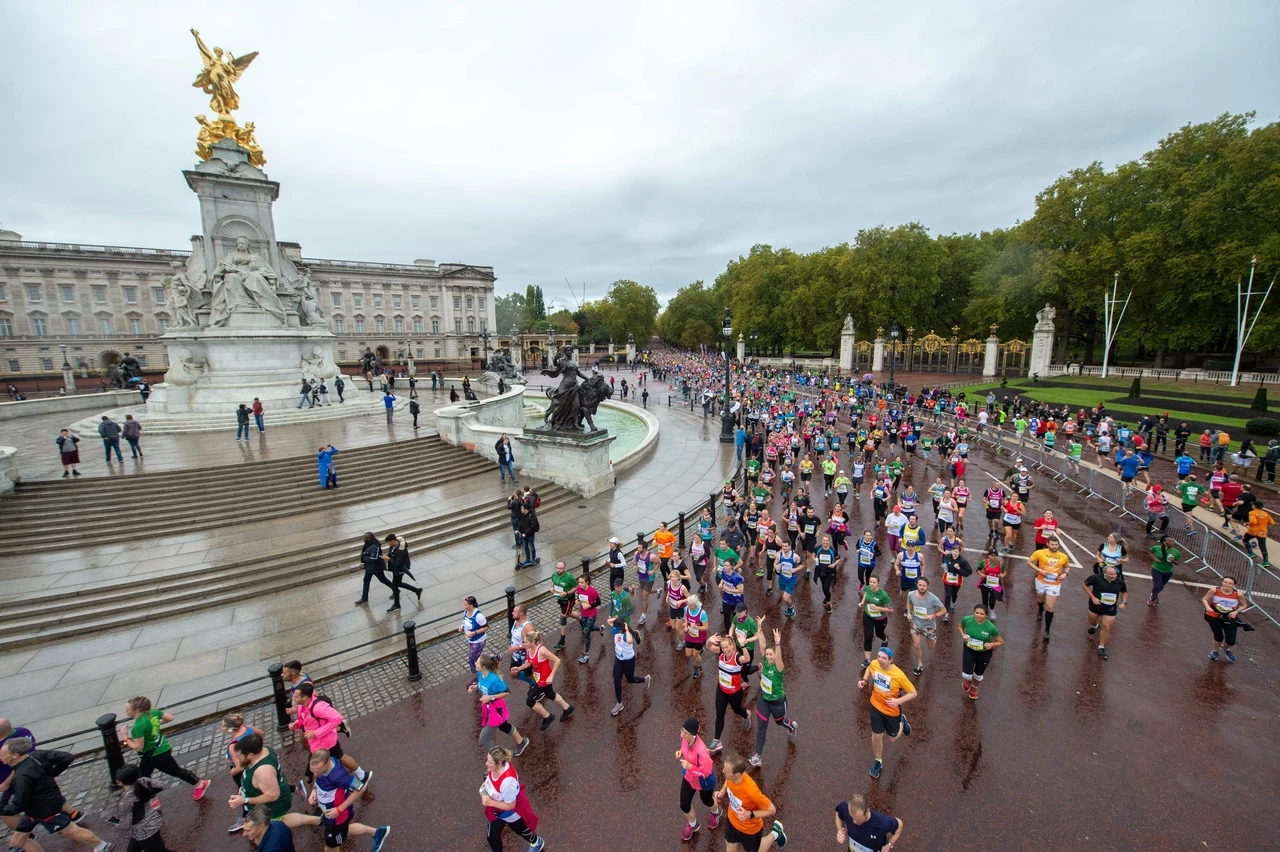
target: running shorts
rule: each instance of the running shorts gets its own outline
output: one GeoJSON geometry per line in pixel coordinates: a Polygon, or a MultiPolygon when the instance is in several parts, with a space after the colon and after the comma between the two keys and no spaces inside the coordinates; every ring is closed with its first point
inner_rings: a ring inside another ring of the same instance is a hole
{"type": "Polygon", "coordinates": [[[340,848],[346,840],[349,827],[355,821],[353,816],[344,823],[340,825],[331,824],[328,820],[322,820],[323,841],[325,848],[340,848]]]}
{"type": "Polygon", "coordinates": [[[778,576],[778,587],[780,591],[789,595],[793,593],[797,584],[796,576],[794,575],[788,578],[778,576]]]}
{"type": "Polygon", "coordinates": [[[873,733],[886,734],[893,737],[898,735],[901,724],[901,715],[887,715],[873,705],[869,705],[871,729],[873,733]]]}
{"type": "Polygon", "coordinates": [[[530,686],[526,699],[526,705],[531,708],[540,701],[547,700],[553,700],[557,697],[552,684],[550,683],[544,686],[530,686]]]}
{"type": "Polygon", "coordinates": [[[1037,578],[1035,581],[1035,587],[1037,595],[1046,595],[1052,597],[1060,596],[1061,591],[1060,584],[1047,584],[1037,578]]]}
{"type": "Polygon", "coordinates": [[[1102,616],[1114,616],[1118,615],[1118,606],[1114,605],[1096,605],[1091,602],[1087,606],[1091,613],[1102,616]]]}
{"type": "Polygon", "coordinates": [[[733,843],[739,844],[745,852],[759,852],[764,832],[763,826],[758,832],[749,834],[737,829],[730,820],[725,819],[725,833],[724,837],[726,844],[733,843]]]}
{"type": "Polygon", "coordinates": [[[685,618],[685,608],[669,608],[669,620],[683,622],[685,618]]]}
{"type": "Polygon", "coordinates": [[[922,626],[918,625],[913,622],[911,630],[912,634],[920,636],[931,643],[937,640],[937,629],[932,624],[928,626],[922,626]]]}
{"type": "Polygon", "coordinates": [[[30,834],[38,827],[42,827],[50,834],[55,834],[60,832],[71,824],[71,817],[65,813],[61,811],[45,820],[36,820],[24,813],[20,818],[16,831],[22,833],[30,834]]]}
{"type": "Polygon", "coordinates": [[[574,597],[570,596],[556,599],[560,609],[560,618],[559,622],[561,626],[567,625],[567,617],[572,612],[574,604],[574,597]]]}

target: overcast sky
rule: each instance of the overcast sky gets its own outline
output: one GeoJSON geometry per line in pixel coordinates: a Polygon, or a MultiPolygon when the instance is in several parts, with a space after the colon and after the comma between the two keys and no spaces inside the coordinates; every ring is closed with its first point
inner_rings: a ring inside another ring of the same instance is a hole
{"type": "Polygon", "coordinates": [[[847,2],[394,3],[309,2],[5,3],[0,31],[0,223],[29,239],[182,248],[199,226],[197,205],[179,172],[194,165],[195,114],[210,113],[207,97],[190,86],[201,65],[189,28],[197,27],[209,45],[260,54],[239,84],[241,121],[254,120],[270,177],[283,185],[274,213],[279,239],[298,242],[309,257],[409,262],[417,257],[494,266],[500,293],[539,283],[560,306],[570,302],[566,279],[595,299],[618,277],[650,284],[664,299],[693,279],[710,280],[757,242],[806,251],[849,240],[863,227],[918,220],[936,234],[1006,226],[1033,213],[1034,194],[1068,169],[1098,160],[1109,166],[1137,157],[1181,124],[1254,109],[1262,124],[1280,117],[1280,56],[1273,45],[1280,19],[1277,0],[1211,2],[847,2]]]}

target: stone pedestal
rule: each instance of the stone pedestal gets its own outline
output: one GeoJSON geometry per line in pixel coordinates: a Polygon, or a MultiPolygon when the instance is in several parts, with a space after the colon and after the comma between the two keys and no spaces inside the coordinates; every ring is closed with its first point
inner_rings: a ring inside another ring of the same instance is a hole
{"type": "Polygon", "coordinates": [[[997,373],[997,368],[999,353],[999,338],[992,336],[986,340],[982,375],[987,378],[995,377],[997,373]]]}
{"type": "Polygon", "coordinates": [[[1028,375],[1044,378],[1048,376],[1052,358],[1052,351],[1055,329],[1053,319],[1056,313],[1052,307],[1046,304],[1045,309],[1037,313],[1038,321],[1034,328],[1029,360],[1029,368],[1028,375]]]}
{"type": "Polygon", "coordinates": [[[840,345],[840,351],[838,367],[838,372],[851,374],[854,370],[855,332],[851,315],[847,315],[841,332],[840,345]]]}
{"type": "Polygon", "coordinates": [[[592,341],[589,345],[589,354],[593,356],[596,354],[596,344],[592,341]]]}
{"type": "Polygon", "coordinates": [[[69,365],[62,370],[62,374],[64,383],[64,387],[67,394],[74,394],[76,391],[76,382],[73,368],[72,370],[69,365]]]}
{"type": "Polygon", "coordinates": [[[881,372],[884,368],[884,360],[885,342],[882,337],[877,337],[874,342],[873,349],[873,353],[872,372],[881,372]]]}
{"type": "Polygon", "coordinates": [[[0,446],[0,495],[14,490],[18,476],[16,465],[16,448],[8,446],[0,446]]]}
{"type": "Polygon", "coordinates": [[[745,339],[744,335],[740,333],[737,343],[736,350],[736,356],[738,361],[741,362],[745,361],[745,339]]]}
{"type": "Polygon", "coordinates": [[[635,361],[636,353],[636,348],[634,342],[628,342],[625,350],[627,363],[632,365],[635,361]]]}
{"type": "Polygon", "coordinates": [[[537,430],[527,430],[512,439],[518,445],[517,458],[520,464],[521,475],[549,480],[585,497],[591,497],[614,488],[614,475],[609,457],[609,445],[616,439],[603,430],[586,433],[566,433],[537,430]]]}

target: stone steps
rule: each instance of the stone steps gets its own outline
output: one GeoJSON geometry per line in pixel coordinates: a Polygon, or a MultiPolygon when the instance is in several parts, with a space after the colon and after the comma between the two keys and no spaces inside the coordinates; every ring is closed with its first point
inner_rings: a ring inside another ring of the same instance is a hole
{"type": "Polygon", "coordinates": [[[205,478],[196,471],[171,472],[178,475],[157,475],[159,482],[149,484],[150,473],[121,479],[58,482],[54,493],[22,490],[2,503],[6,520],[0,532],[0,556],[76,548],[87,542],[98,544],[136,540],[143,531],[154,537],[188,533],[258,520],[284,517],[307,511],[347,505],[429,487],[492,471],[495,465],[484,458],[431,438],[367,448],[365,453],[339,454],[338,463],[342,486],[330,492],[319,487],[314,459],[306,457],[221,469],[205,478]],[[121,521],[121,507],[163,504],[162,522],[144,531],[121,521]]]}
{"type": "MultiPolygon", "coordinates": [[[[358,540],[327,544],[302,554],[289,553],[253,562],[235,562],[202,566],[173,573],[140,576],[67,591],[46,590],[0,599],[0,624],[0,651],[43,643],[185,614],[293,590],[310,583],[349,576],[360,576],[358,540]]],[[[484,535],[511,529],[504,499],[488,501],[434,516],[395,530],[405,537],[421,571],[426,569],[425,554],[484,535]]],[[[549,483],[536,483],[544,513],[576,502],[576,495],[549,483]]],[[[346,609],[345,600],[334,605],[346,609]]]]}

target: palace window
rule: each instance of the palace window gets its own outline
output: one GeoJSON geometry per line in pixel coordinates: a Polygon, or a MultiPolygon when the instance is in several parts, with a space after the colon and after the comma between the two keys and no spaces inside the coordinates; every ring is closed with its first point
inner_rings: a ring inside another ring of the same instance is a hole
{"type": "Polygon", "coordinates": [[[67,317],[66,320],[69,335],[77,336],[81,334],[80,320],[76,317],[67,317]]]}
{"type": "Polygon", "coordinates": [[[61,285],[60,290],[63,303],[74,303],[75,299],[74,285],[61,285]]]}
{"type": "Polygon", "coordinates": [[[332,301],[332,306],[335,308],[342,308],[342,297],[341,293],[331,293],[332,301]]]}
{"type": "Polygon", "coordinates": [[[92,288],[93,292],[93,296],[95,303],[107,303],[107,296],[106,287],[103,285],[94,285],[92,288]]]}
{"type": "Polygon", "coordinates": [[[137,288],[133,287],[124,287],[123,290],[126,302],[132,304],[137,303],[137,288]]]}
{"type": "Polygon", "coordinates": [[[43,337],[47,336],[47,324],[45,318],[36,316],[32,316],[31,319],[33,334],[38,337],[43,337]]]}
{"type": "Polygon", "coordinates": [[[40,285],[36,284],[26,284],[28,300],[32,302],[37,302],[41,301],[41,292],[40,285]]]}
{"type": "Polygon", "coordinates": [[[142,323],[140,318],[131,318],[128,320],[130,333],[136,335],[142,334],[142,323]]]}
{"type": "Polygon", "coordinates": [[[110,335],[114,333],[112,321],[110,317],[101,317],[99,320],[99,333],[103,335],[110,335]]]}

